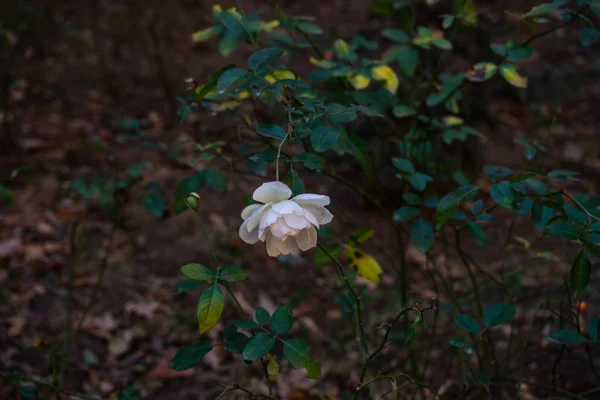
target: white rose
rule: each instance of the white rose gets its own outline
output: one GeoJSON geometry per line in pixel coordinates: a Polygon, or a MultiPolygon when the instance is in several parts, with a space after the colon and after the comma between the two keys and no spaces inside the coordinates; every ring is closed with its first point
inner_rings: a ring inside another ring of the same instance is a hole
{"type": "Polygon", "coordinates": [[[288,186],[281,182],[276,181],[263,184],[253,192],[253,199],[259,203],[250,205],[242,211],[241,216],[244,221],[239,230],[239,235],[246,243],[253,244],[259,241],[266,242],[267,251],[270,256],[275,257],[281,254],[297,254],[299,250],[305,251],[317,246],[317,228],[332,221],[333,215],[323,206],[330,205],[330,200],[328,196],[313,194],[302,194],[290,199],[292,192],[288,186]]]}

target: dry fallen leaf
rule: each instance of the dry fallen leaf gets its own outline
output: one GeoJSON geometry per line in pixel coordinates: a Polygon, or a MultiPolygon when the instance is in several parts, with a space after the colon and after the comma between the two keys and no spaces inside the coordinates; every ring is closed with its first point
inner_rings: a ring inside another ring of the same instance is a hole
{"type": "Polygon", "coordinates": [[[145,303],[136,303],[132,301],[128,301],[124,307],[126,312],[130,312],[148,319],[151,319],[159,308],[161,307],[160,303],[153,301],[145,303]]]}
{"type": "Polygon", "coordinates": [[[10,319],[10,326],[8,330],[8,335],[11,337],[15,337],[20,335],[23,331],[26,325],[27,321],[27,319],[25,315],[19,314],[14,316],[10,319]]]}
{"type": "Polygon", "coordinates": [[[110,338],[109,343],[109,353],[113,356],[118,357],[126,353],[129,349],[130,345],[130,341],[120,335],[110,338]]]}
{"type": "Polygon", "coordinates": [[[22,243],[20,238],[11,238],[0,242],[0,260],[4,259],[11,256],[17,252],[21,249],[22,243]]]}

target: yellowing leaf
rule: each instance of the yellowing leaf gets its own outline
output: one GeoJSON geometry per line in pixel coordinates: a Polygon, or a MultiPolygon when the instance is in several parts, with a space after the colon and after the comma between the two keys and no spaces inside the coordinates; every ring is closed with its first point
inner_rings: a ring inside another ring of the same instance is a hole
{"type": "Polygon", "coordinates": [[[289,70],[281,69],[273,72],[272,75],[278,80],[288,79],[292,80],[297,79],[297,77],[295,73],[289,70]]]}
{"type": "Polygon", "coordinates": [[[380,283],[380,274],[382,273],[382,269],[379,263],[371,256],[360,249],[352,246],[348,246],[347,251],[348,259],[350,263],[350,267],[354,269],[357,273],[357,274],[370,281],[376,283],[380,283]]]}
{"type": "Polygon", "coordinates": [[[500,73],[504,78],[507,82],[516,87],[522,88],[526,88],[528,83],[527,78],[523,77],[519,74],[515,65],[507,64],[502,64],[500,67],[500,73]]]}
{"type": "Polygon", "coordinates": [[[338,57],[343,59],[347,59],[350,57],[351,51],[350,47],[347,42],[341,39],[337,39],[334,43],[334,49],[338,57]]]}
{"type": "Polygon", "coordinates": [[[390,93],[395,93],[399,85],[399,81],[398,77],[394,71],[389,66],[385,65],[381,65],[372,69],[372,77],[377,80],[383,80],[385,83],[385,87],[390,93]]]}
{"type": "Polygon", "coordinates": [[[360,74],[357,74],[352,76],[349,80],[352,85],[355,89],[360,90],[367,88],[371,80],[368,76],[360,74]]]}
{"type": "Polygon", "coordinates": [[[271,84],[275,82],[276,82],[276,80],[274,76],[270,74],[268,76],[267,74],[264,78],[267,82],[271,84]]]}
{"type": "Polygon", "coordinates": [[[463,15],[463,20],[467,25],[476,26],[478,21],[477,18],[477,11],[476,6],[474,0],[465,0],[463,4],[461,11],[463,15]]]}
{"type": "Polygon", "coordinates": [[[261,21],[260,22],[259,28],[261,31],[270,32],[275,28],[279,26],[279,22],[278,20],[275,20],[267,22],[261,21]]]}
{"type": "Polygon", "coordinates": [[[463,119],[457,116],[453,115],[450,115],[443,117],[443,121],[444,125],[449,126],[447,127],[461,125],[465,122],[464,121],[463,119]]]}
{"type": "Polygon", "coordinates": [[[487,62],[481,62],[476,64],[471,68],[469,70],[466,75],[466,78],[472,81],[477,82],[482,82],[487,80],[493,77],[496,73],[497,69],[497,65],[493,63],[487,62]]]}
{"type": "Polygon", "coordinates": [[[216,4],[212,6],[213,13],[217,13],[222,12],[222,7],[220,5],[216,4]]]}
{"type": "Polygon", "coordinates": [[[250,97],[250,93],[247,91],[242,91],[237,94],[236,97],[239,100],[243,100],[250,97]]]}
{"type": "Polygon", "coordinates": [[[205,41],[217,35],[223,31],[223,27],[219,25],[215,25],[215,26],[210,27],[192,34],[192,40],[195,42],[200,42],[205,41]]]}
{"type": "Polygon", "coordinates": [[[320,59],[322,60],[317,59],[314,57],[310,57],[309,60],[312,64],[321,68],[325,69],[329,69],[334,67],[338,64],[334,61],[326,59],[320,59]]]}

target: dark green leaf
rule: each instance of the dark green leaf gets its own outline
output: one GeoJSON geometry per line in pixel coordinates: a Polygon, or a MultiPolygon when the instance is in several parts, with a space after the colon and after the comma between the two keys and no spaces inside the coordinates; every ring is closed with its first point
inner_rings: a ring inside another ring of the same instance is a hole
{"type": "Polygon", "coordinates": [[[284,306],[285,307],[280,307],[274,312],[270,322],[270,326],[273,332],[277,334],[287,333],[292,327],[293,324],[292,311],[290,307],[284,306]]]}
{"type": "Polygon", "coordinates": [[[404,32],[398,29],[389,28],[391,29],[386,29],[382,31],[382,35],[387,38],[393,41],[404,43],[405,43],[409,41],[409,36],[404,32]]]}
{"type": "Polygon", "coordinates": [[[187,278],[196,281],[203,282],[210,281],[216,279],[213,273],[210,269],[203,265],[195,263],[191,263],[183,266],[180,269],[183,275],[187,278]]]}
{"type": "Polygon", "coordinates": [[[466,379],[467,383],[473,386],[481,387],[485,387],[489,386],[490,377],[483,371],[477,371],[473,373],[468,375],[466,379]]]}
{"type": "Polygon", "coordinates": [[[250,68],[256,72],[258,70],[269,63],[280,58],[283,53],[282,49],[275,47],[270,47],[259,50],[251,55],[248,59],[248,64],[250,68]]]}
{"type": "Polygon", "coordinates": [[[590,280],[591,272],[591,264],[587,256],[587,251],[584,249],[582,249],[575,259],[572,265],[570,274],[571,284],[575,294],[579,294],[586,287],[590,280]]]}
{"type": "Polygon", "coordinates": [[[518,194],[508,182],[502,182],[492,185],[490,193],[494,201],[499,205],[510,210],[516,209],[517,207],[518,194]]]}
{"type": "Polygon", "coordinates": [[[580,41],[583,46],[589,46],[597,42],[600,38],[600,29],[593,28],[589,27],[582,27],[579,32],[579,37],[580,41]]]}
{"type": "Polygon", "coordinates": [[[285,180],[288,185],[292,190],[293,195],[296,196],[305,193],[305,187],[303,181],[299,175],[294,169],[290,169],[290,170],[285,180]]]}
{"type": "Polygon", "coordinates": [[[560,330],[551,333],[547,338],[550,342],[563,345],[571,344],[584,343],[588,340],[582,335],[576,331],[570,330],[560,330]]]}
{"type": "Polygon", "coordinates": [[[213,169],[209,169],[204,171],[204,177],[206,184],[216,191],[221,193],[226,190],[226,180],[223,174],[219,170],[213,169]]]}
{"type": "Polygon", "coordinates": [[[207,341],[198,341],[195,345],[182,348],[176,354],[170,362],[169,367],[174,370],[179,371],[186,370],[200,363],[204,356],[214,348],[211,343],[207,341]]]}
{"type": "Polygon", "coordinates": [[[416,247],[420,252],[425,253],[433,246],[434,242],[434,233],[432,228],[430,224],[426,221],[421,218],[413,223],[411,230],[411,240],[416,247]]]}
{"type": "Polygon", "coordinates": [[[591,340],[597,343],[600,342],[600,317],[596,316],[590,320],[588,327],[588,335],[590,336],[591,340]]]}
{"type": "Polygon", "coordinates": [[[420,214],[420,210],[415,207],[405,206],[395,211],[393,217],[395,221],[407,221],[414,218],[420,214]]]}
{"type": "Polygon", "coordinates": [[[224,330],[224,337],[226,340],[224,348],[228,351],[235,354],[241,354],[249,341],[249,337],[243,334],[244,333],[237,332],[234,326],[231,326],[224,330]]]}
{"type": "Polygon", "coordinates": [[[305,152],[297,155],[293,157],[293,161],[302,163],[308,168],[316,170],[321,170],[323,166],[322,159],[318,156],[312,153],[305,152]]]}
{"type": "Polygon", "coordinates": [[[263,136],[283,140],[286,136],[286,131],[279,126],[271,124],[263,124],[256,129],[257,133],[263,136]]]}
{"type": "Polygon", "coordinates": [[[562,237],[569,240],[575,240],[579,239],[582,235],[581,230],[576,226],[572,224],[568,221],[562,220],[554,222],[546,227],[546,229],[555,235],[562,237]]]}
{"type": "Polygon", "coordinates": [[[228,282],[240,282],[244,281],[249,277],[248,273],[238,266],[229,265],[222,268],[218,279],[228,282]]]}
{"type": "Polygon", "coordinates": [[[341,135],[337,128],[330,126],[326,124],[319,124],[313,131],[311,135],[311,141],[312,145],[317,152],[323,152],[328,150],[337,144],[340,139],[341,135]]]}
{"type": "Polygon", "coordinates": [[[258,359],[264,356],[272,349],[275,344],[276,340],[271,334],[262,332],[256,335],[249,340],[243,351],[242,355],[244,360],[251,361],[258,359]]]}
{"type": "Polygon", "coordinates": [[[516,313],[515,308],[510,305],[504,304],[492,304],[484,309],[483,321],[485,326],[490,327],[494,327],[507,322],[513,319],[516,313]]]}
{"type": "Polygon", "coordinates": [[[243,319],[245,320],[239,320],[232,322],[232,325],[240,329],[247,330],[256,329],[260,327],[260,325],[256,322],[251,320],[247,320],[243,319]]]}
{"type": "Polygon", "coordinates": [[[291,339],[284,342],[284,354],[293,368],[304,368],[308,359],[308,354],[310,347],[309,345],[298,339],[291,339]]]}
{"type": "Polygon", "coordinates": [[[416,109],[413,107],[408,106],[404,105],[395,105],[392,111],[395,117],[402,118],[413,116],[416,115],[416,109]]]}
{"type": "Polygon", "coordinates": [[[312,23],[311,23],[303,21],[297,24],[298,29],[299,29],[303,32],[309,34],[319,35],[323,33],[323,30],[318,26],[312,23]]]}
{"type": "Polygon", "coordinates": [[[448,194],[441,198],[436,209],[436,226],[439,227],[444,224],[454,216],[458,206],[465,202],[469,201],[475,198],[479,191],[479,187],[472,185],[463,185],[455,191],[448,194]]]}
{"type": "Polygon", "coordinates": [[[404,158],[397,157],[393,157],[395,158],[392,158],[392,162],[395,167],[401,171],[407,173],[414,173],[415,170],[413,164],[408,160],[404,158]]]}
{"type": "Polygon", "coordinates": [[[416,172],[418,173],[414,173],[409,177],[409,181],[412,186],[418,191],[424,191],[428,183],[429,182],[433,181],[433,178],[428,175],[421,173],[416,172]]]}
{"type": "Polygon", "coordinates": [[[179,282],[177,287],[178,291],[178,293],[182,293],[186,291],[194,289],[202,285],[203,282],[192,280],[184,279],[179,282]]]}
{"type": "Polygon", "coordinates": [[[264,325],[268,323],[270,318],[270,315],[268,311],[261,307],[256,308],[255,318],[256,320],[259,324],[264,325]]]}
{"type": "Polygon", "coordinates": [[[513,171],[507,167],[494,165],[485,165],[483,168],[484,173],[492,180],[496,180],[504,178],[512,174],[513,171]]]}
{"type": "Polygon", "coordinates": [[[166,210],[167,205],[167,201],[163,195],[159,194],[150,194],[143,197],[142,201],[145,208],[154,215],[158,217],[162,217],[166,210]]]}
{"type": "Polygon", "coordinates": [[[209,331],[220,320],[224,307],[224,297],[222,292],[216,284],[211,286],[203,292],[199,299],[197,310],[199,331],[201,333],[209,331]]]}
{"type": "Polygon", "coordinates": [[[403,198],[408,204],[413,205],[420,205],[421,203],[421,197],[416,194],[408,192],[402,195],[403,198]]]}
{"type": "Polygon", "coordinates": [[[485,233],[481,227],[476,223],[471,221],[467,224],[467,228],[469,233],[473,240],[478,246],[486,248],[487,244],[487,237],[485,233]]]}
{"type": "Polygon", "coordinates": [[[481,333],[481,329],[477,321],[471,317],[464,314],[460,314],[455,317],[455,321],[456,325],[462,329],[467,331],[478,335],[481,333]]]}
{"type": "Polygon", "coordinates": [[[240,68],[231,68],[224,72],[219,78],[217,82],[216,89],[218,92],[222,93],[226,91],[237,81],[241,78],[245,76],[247,72],[247,70],[240,68]]]}

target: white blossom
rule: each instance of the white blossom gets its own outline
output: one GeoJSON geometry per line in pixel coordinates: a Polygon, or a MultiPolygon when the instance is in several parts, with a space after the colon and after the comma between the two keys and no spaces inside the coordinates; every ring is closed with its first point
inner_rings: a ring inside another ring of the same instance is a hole
{"type": "Polygon", "coordinates": [[[239,230],[239,235],[246,243],[253,244],[259,241],[265,242],[269,256],[275,257],[281,254],[297,254],[300,250],[305,251],[317,246],[317,228],[332,221],[333,215],[324,207],[330,204],[329,196],[314,194],[301,194],[290,199],[292,192],[290,188],[282,182],[276,181],[264,183],[253,192],[253,199],[259,203],[250,205],[242,211],[241,216],[244,221],[239,230]]]}

